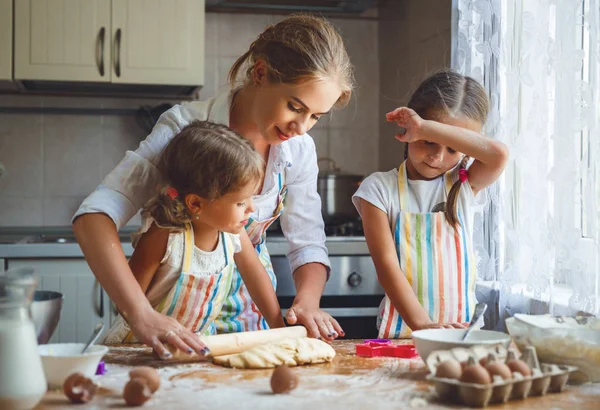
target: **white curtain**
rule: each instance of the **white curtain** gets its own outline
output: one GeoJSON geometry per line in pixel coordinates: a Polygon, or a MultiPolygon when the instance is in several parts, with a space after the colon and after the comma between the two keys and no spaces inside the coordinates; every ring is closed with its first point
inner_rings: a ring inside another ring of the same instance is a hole
{"type": "Polygon", "coordinates": [[[511,150],[510,161],[501,179],[488,190],[489,206],[481,219],[476,240],[480,281],[497,292],[485,293],[489,303],[498,303],[491,326],[501,328],[506,317],[516,313],[572,315],[582,312],[598,316],[598,258],[600,178],[598,164],[600,155],[600,0],[454,0],[453,68],[482,82],[490,95],[491,113],[485,128],[487,135],[504,141],[511,150]]]}

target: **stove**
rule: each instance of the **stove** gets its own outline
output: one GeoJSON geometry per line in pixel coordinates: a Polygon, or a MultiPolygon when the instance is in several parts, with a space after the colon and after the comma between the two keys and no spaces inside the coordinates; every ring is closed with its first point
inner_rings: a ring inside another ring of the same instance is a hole
{"type": "MultiPolygon", "coordinates": [[[[384,292],[379,284],[374,264],[366,246],[361,220],[348,220],[335,223],[326,223],[325,230],[327,238],[326,243],[328,248],[331,265],[330,277],[326,284],[321,301],[321,308],[328,312],[340,323],[346,334],[346,338],[368,339],[377,337],[376,320],[380,303],[384,296],[384,292]]],[[[284,311],[292,305],[296,291],[289,263],[286,257],[281,255],[271,257],[275,274],[277,278],[277,294],[280,305],[284,311]]],[[[279,226],[271,226],[267,234],[267,239],[283,235],[279,226]]]]}

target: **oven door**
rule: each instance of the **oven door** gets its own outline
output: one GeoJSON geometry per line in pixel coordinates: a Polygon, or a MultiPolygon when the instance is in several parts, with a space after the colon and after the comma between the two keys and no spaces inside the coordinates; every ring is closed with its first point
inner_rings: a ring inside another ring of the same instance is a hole
{"type": "MultiPolygon", "coordinates": [[[[344,330],[346,339],[361,339],[376,338],[378,332],[376,326],[379,305],[385,294],[378,281],[374,265],[370,256],[366,255],[346,255],[344,256],[330,256],[331,267],[331,275],[326,285],[320,303],[321,308],[333,316],[340,324],[344,330]]],[[[277,278],[277,296],[284,314],[292,304],[296,291],[288,260],[285,256],[272,256],[271,258],[275,274],[277,278]]]]}

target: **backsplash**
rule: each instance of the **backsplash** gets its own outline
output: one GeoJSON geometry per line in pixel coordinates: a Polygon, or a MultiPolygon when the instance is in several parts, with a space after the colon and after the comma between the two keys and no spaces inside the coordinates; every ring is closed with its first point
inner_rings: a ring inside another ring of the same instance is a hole
{"type": "MultiPolygon", "coordinates": [[[[123,158],[126,150],[134,150],[145,137],[145,132],[137,124],[134,115],[96,115],[0,114],[0,161],[7,170],[0,180],[0,226],[60,226],[70,224],[71,217],[81,202],[123,158]]],[[[357,89],[349,106],[320,121],[310,133],[315,141],[319,157],[331,156],[344,171],[366,175],[377,170],[379,150],[379,81],[378,22],[374,20],[362,20],[332,19],[333,23],[340,28],[356,71],[357,89]]],[[[206,13],[206,57],[205,86],[199,94],[202,100],[227,87],[227,72],[237,57],[247,50],[250,42],[262,32],[266,24],[274,23],[283,17],[274,15],[206,13]]],[[[0,95],[0,107],[41,107],[137,108],[141,104],[155,105],[166,101],[156,100],[18,95],[0,95]]],[[[139,225],[139,216],[131,220],[130,224],[139,225]]]]}

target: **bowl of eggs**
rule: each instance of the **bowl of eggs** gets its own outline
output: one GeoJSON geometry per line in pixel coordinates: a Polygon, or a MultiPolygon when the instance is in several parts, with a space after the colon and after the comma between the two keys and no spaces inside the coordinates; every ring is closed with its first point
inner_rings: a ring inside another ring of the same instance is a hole
{"type": "Polygon", "coordinates": [[[81,353],[86,344],[83,343],[58,343],[54,344],[39,345],[38,349],[41,359],[46,379],[50,388],[61,387],[68,376],[74,373],[80,373],[84,376],[91,377],[95,375],[99,363],[102,358],[108,351],[108,347],[100,345],[93,345],[89,347],[85,353],[81,353]]]}
{"type": "Polygon", "coordinates": [[[478,345],[502,345],[508,347],[511,341],[511,337],[507,334],[501,332],[484,330],[475,330],[471,332],[466,340],[461,340],[466,330],[462,329],[425,329],[412,332],[412,338],[416,348],[423,361],[427,362],[427,358],[431,352],[438,350],[447,350],[458,347],[468,347],[478,345]]]}

